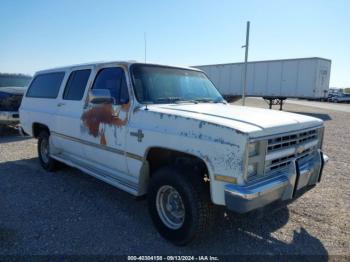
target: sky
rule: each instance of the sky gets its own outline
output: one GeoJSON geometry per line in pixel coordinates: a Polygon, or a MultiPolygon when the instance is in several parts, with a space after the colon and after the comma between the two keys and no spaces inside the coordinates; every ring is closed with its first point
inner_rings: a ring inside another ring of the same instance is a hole
{"type": "Polygon", "coordinates": [[[109,0],[0,0],[0,72],[23,73],[32,75],[35,71],[60,66],[97,61],[126,60],[144,61],[144,32],[147,40],[147,62],[181,65],[197,65],[239,62],[244,61],[244,49],[246,20],[251,22],[249,61],[310,57],[322,57],[332,60],[331,78],[330,87],[350,87],[350,0],[246,0],[242,1],[228,0],[171,0],[131,0],[127,1],[109,0]]]}

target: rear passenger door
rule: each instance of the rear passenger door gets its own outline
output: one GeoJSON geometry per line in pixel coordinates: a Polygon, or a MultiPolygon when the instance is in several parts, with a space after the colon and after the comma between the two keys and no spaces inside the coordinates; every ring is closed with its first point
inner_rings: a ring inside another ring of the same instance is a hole
{"type": "Polygon", "coordinates": [[[64,88],[63,89],[56,104],[57,110],[55,122],[56,124],[55,133],[58,151],[56,153],[60,154],[73,160],[83,161],[86,157],[81,142],[81,116],[83,112],[89,79],[92,74],[92,68],[88,67],[76,69],[70,72],[64,88]]]}

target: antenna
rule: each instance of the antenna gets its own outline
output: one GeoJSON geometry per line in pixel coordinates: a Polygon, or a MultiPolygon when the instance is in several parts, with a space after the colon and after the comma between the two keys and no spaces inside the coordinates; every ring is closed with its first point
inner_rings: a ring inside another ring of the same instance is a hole
{"type": "Polygon", "coordinates": [[[245,54],[244,71],[243,87],[242,94],[242,104],[244,107],[245,103],[246,94],[247,86],[247,72],[248,58],[249,40],[250,23],[251,22],[247,21],[246,34],[246,42],[244,46],[241,47],[244,48],[245,48],[245,54]]]}
{"type": "Polygon", "coordinates": [[[144,32],[144,60],[145,64],[147,60],[147,45],[146,32],[144,32]]]}

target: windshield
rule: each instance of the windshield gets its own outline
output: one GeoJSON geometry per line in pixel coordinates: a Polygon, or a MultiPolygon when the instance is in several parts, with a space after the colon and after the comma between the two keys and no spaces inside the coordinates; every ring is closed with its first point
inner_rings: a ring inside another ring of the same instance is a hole
{"type": "Polygon", "coordinates": [[[216,103],[225,101],[209,79],[201,72],[188,69],[182,69],[163,66],[148,65],[142,64],[134,64],[131,68],[131,72],[133,80],[134,88],[137,100],[141,103],[152,103],[156,104],[161,103],[176,103],[189,101],[192,102],[211,102],[216,103]]]}

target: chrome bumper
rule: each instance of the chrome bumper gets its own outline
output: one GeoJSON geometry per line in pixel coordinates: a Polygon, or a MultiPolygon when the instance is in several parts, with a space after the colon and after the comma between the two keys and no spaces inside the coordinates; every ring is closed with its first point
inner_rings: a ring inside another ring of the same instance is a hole
{"type": "Polygon", "coordinates": [[[14,124],[19,122],[19,112],[15,111],[0,111],[0,124],[14,124]]]}
{"type": "Polygon", "coordinates": [[[225,199],[226,207],[231,210],[240,213],[244,213],[264,206],[278,200],[288,200],[294,198],[299,189],[314,185],[319,182],[320,182],[324,165],[328,162],[328,157],[320,151],[317,151],[312,158],[306,161],[298,160],[293,161],[293,164],[287,169],[282,172],[277,173],[270,177],[260,181],[241,186],[237,185],[229,184],[225,186],[225,199]]]}

